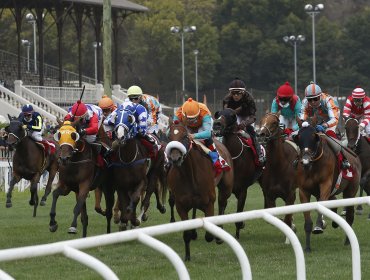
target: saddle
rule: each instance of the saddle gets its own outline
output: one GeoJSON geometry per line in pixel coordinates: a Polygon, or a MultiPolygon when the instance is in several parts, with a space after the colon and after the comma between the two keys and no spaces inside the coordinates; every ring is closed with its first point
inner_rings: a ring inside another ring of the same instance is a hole
{"type": "Polygon", "coordinates": [[[55,153],[56,149],[55,144],[44,139],[41,142],[37,141],[34,142],[39,145],[43,150],[45,154],[45,156],[47,155],[51,155],[55,153]]]}
{"type": "MultiPolygon", "coordinates": [[[[239,138],[242,142],[244,144],[249,147],[252,151],[253,152],[254,162],[257,167],[260,167],[261,165],[258,159],[259,157],[252,139],[249,134],[243,131],[244,132],[243,134],[239,134],[239,138]]],[[[264,147],[261,144],[260,148],[261,147],[262,152],[266,157],[266,152],[264,147]]]]}

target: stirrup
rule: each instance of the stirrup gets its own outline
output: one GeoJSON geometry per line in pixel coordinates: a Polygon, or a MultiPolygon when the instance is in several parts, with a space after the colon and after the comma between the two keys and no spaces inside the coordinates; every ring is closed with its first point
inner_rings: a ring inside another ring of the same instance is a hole
{"type": "Polygon", "coordinates": [[[347,159],[343,159],[342,164],[342,169],[349,169],[351,166],[348,160],[347,159]]]}

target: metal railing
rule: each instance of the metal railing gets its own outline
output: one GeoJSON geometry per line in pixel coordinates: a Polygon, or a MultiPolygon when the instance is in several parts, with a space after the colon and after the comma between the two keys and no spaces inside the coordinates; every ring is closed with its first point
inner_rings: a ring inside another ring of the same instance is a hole
{"type": "MultiPolygon", "coordinates": [[[[0,262],[10,261],[58,254],[62,254],[69,258],[79,262],[94,270],[104,279],[119,279],[109,267],[97,259],[79,250],[81,250],[136,240],[152,248],[165,255],[172,264],[177,272],[179,279],[191,279],[184,263],[181,258],[172,248],[152,237],[160,235],[199,228],[203,228],[229,245],[236,255],[240,265],[243,279],[252,279],[252,274],[250,264],[246,254],[240,243],[231,235],[217,225],[239,222],[256,219],[263,219],[283,232],[290,241],[296,258],[296,264],[297,280],[306,280],[306,268],[303,250],[298,238],[292,229],[275,216],[315,210],[336,222],[345,232],[350,242],[352,253],[352,278],[356,280],[361,279],[361,263],[359,243],[352,227],[341,217],[329,209],[361,204],[370,204],[370,196],[366,197],[316,202],[249,211],[241,213],[201,218],[173,223],[114,233],[74,240],[65,241],[47,244],[0,250],[0,262]]],[[[0,279],[14,279],[8,274],[0,269],[0,279]]]]}

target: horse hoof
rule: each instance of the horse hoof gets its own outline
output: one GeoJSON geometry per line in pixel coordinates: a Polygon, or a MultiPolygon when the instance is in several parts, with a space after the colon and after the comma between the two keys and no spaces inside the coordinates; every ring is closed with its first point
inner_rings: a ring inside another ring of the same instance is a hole
{"type": "Polygon", "coordinates": [[[41,206],[45,206],[46,205],[46,201],[45,200],[41,200],[40,205],[41,206]]]}
{"type": "Polygon", "coordinates": [[[337,228],[340,226],[335,222],[333,220],[332,225],[333,228],[337,228]]]}
{"type": "Polygon", "coordinates": [[[305,248],[305,252],[307,253],[311,253],[311,248],[307,247],[309,248],[305,248]]]}
{"type": "Polygon", "coordinates": [[[142,221],[144,222],[148,220],[148,216],[145,212],[142,216],[142,221]]]}
{"type": "Polygon", "coordinates": [[[75,227],[71,227],[68,229],[68,233],[71,234],[76,234],[77,232],[77,228],[75,227]]]}
{"type": "Polygon", "coordinates": [[[119,215],[114,215],[113,220],[115,224],[119,224],[120,220],[120,219],[119,215]]]}
{"type": "Polygon", "coordinates": [[[211,234],[207,232],[205,235],[205,240],[208,242],[212,242],[214,240],[214,236],[211,234]]]}
{"type": "Polygon", "coordinates": [[[312,234],[322,234],[324,232],[323,228],[319,227],[320,226],[315,226],[312,232],[312,234]]]}
{"type": "Polygon", "coordinates": [[[197,232],[198,231],[194,230],[192,232],[191,238],[192,240],[196,240],[198,236],[197,232]]]}
{"type": "Polygon", "coordinates": [[[119,225],[119,231],[126,231],[127,229],[127,224],[121,223],[119,225]]]}
{"type": "Polygon", "coordinates": [[[165,214],[166,212],[166,207],[162,205],[159,209],[159,210],[161,214],[165,214]]]}
{"type": "Polygon", "coordinates": [[[53,224],[55,225],[49,225],[49,231],[52,232],[56,232],[58,228],[58,224],[53,224]]]}
{"type": "Polygon", "coordinates": [[[11,208],[12,206],[12,202],[6,202],[6,208],[11,208]]]}
{"type": "Polygon", "coordinates": [[[29,200],[29,204],[30,206],[34,206],[35,204],[33,200],[29,200]]]}
{"type": "Polygon", "coordinates": [[[174,223],[175,221],[174,217],[173,219],[172,217],[170,220],[170,223],[174,223]]]}
{"type": "Polygon", "coordinates": [[[297,234],[297,229],[294,223],[293,225],[292,223],[291,228],[295,234],[296,232],[297,234]]]}
{"type": "Polygon", "coordinates": [[[185,256],[185,261],[190,261],[190,256],[185,256]]]}
{"type": "Polygon", "coordinates": [[[216,244],[223,244],[224,242],[222,239],[216,238],[216,244]]]}
{"type": "Polygon", "coordinates": [[[346,216],[346,210],[343,210],[340,215],[341,216],[343,217],[346,216]]]}
{"type": "Polygon", "coordinates": [[[356,215],[362,215],[363,214],[363,210],[361,209],[356,209],[356,213],[355,211],[356,215]]]}
{"type": "Polygon", "coordinates": [[[99,214],[103,215],[101,216],[106,216],[106,211],[104,211],[100,208],[95,207],[95,211],[99,214]]]}
{"type": "Polygon", "coordinates": [[[135,219],[135,220],[132,224],[133,227],[139,227],[141,225],[141,221],[139,219],[135,219]]]}

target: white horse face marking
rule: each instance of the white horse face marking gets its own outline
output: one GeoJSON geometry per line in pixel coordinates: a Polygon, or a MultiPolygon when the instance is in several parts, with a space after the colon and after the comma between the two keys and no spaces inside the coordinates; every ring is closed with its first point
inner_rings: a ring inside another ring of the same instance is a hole
{"type": "Polygon", "coordinates": [[[176,130],[175,128],[174,133],[176,136],[179,132],[179,130],[177,129],[176,130]]]}
{"type": "Polygon", "coordinates": [[[124,128],[121,126],[120,125],[117,129],[117,138],[120,139],[124,136],[124,128]]]}

